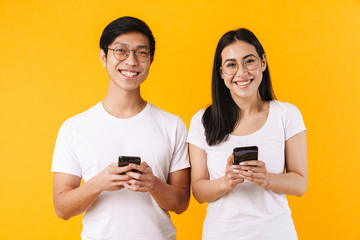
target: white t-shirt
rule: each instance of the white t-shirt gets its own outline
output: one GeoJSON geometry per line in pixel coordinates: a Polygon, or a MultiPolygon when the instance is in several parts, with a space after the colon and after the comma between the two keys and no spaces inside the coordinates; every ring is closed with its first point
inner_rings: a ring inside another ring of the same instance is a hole
{"type": "MultiPolygon", "coordinates": [[[[79,176],[86,182],[110,164],[118,161],[118,157],[122,155],[138,156],[151,167],[154,175],[167,182],[169,173],[190,167],[186,142],[187,130],[185,123],[178,117],[164,111],[149,103],[140,113],[129,119],[119,119],[106,112],[100,102],[92,108],[65,121],[61,127],[58,135],[54,152],[51,172],[60,172],[79,176]]],[[[83,230],[81,234],[82,239],[135,239],[140,240],[149,239],[176,239],[176,229],[172,223],[168,212],[161,209],[149,193],[133,192],[125,188],[117,191],[102,192],[96,200],[86,212],[83,218],[83,230]]]]}
{"type": "MultiPolygon", "coordinates": [[[[295,230],[287,200],[284,194],[277,193],[258,186],[254,183],[245,180],[245,182],[237,185],[233,190],[217,200],[207,204],[207,213],[203,227],[203,239],[210,240],[232,240],[236,239],[249,240],[266,240],[297,239],[297,235],[295,230]]],[[[270,104],[269,112],[267,120],[263,127],[250,135],[242,136],[229,135],[228,139],[220,144],[213,146],[209,146],[206,141],[202,119],[205,110],[201,110],[192,117],[187,141],[192,144],[206,151],[207,157],[207,164],[210,180],[217,179],[224,176],[227,159],[232,153],[234,147],[254,146],[258,146],[258,159],[265,162],[268,172],[279,174],[284,172],[285,157],[284,153],[285,149],[285,141],[300,132],[305,130],[304,123],[300,111],[293,105],[273,100],[270,104]]]]}

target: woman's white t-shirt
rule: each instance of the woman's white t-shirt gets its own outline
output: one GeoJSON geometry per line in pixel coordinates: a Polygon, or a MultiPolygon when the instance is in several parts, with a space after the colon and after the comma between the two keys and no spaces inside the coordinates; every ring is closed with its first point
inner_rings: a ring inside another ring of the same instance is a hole
{"type": "MultiPolygon", "coordinates": [[[[207,204],[207,213],[203,227],[203,239],[210,240],[240,239],[249,240],[269,239],[279,240],[297,239],[297,235],[295,230],[287,200],[284,194],[277,193],[258,186],[254,183],[245,180],[245,182],[240,184],[233,190],[217,200],[207,204]]],[[[266,123],[258,130],[250,135],[242,136],[229,135],[228,139],[220,144],[213,146],[209,146],[206,141],[202,119],[205,110],[201,110],[192,117],[187,141],[192,144],[206,151],[207,157],[207,164],[210,180],[214,180],[224,176],[227,159],[232,153],[235,147],[252,146],[257,146],[259,151],[258,155],[258,159],[264,161],[268,172],[279,174],[284,173],[285,159],[285,141],[300,132],[306,130],[304,124],[300,111],[293,105],[273,100],[270,104],[268,117],[266,123]]]]}

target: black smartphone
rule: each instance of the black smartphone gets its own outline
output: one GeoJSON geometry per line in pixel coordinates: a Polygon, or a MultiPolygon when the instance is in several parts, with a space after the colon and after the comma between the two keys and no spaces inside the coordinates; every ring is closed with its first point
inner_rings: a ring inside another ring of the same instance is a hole
{"type": "Polygon", "coordinates": [[[238,165],[241,162],[249,160],[258,160],[258,147],[256,146],[248,146],[246,147],[238,147],[233,149],[234,159],[234,165],[238,165]]]}
{"type": "MultiPolygon", "coordinates": [[[[141,158],[136,156],[119,156],[118,163],[118,167],[123,167],[129,165],[130,163],[134,163],[135,164],[140,165],[141,161],[141,158]]],[[[137,172],[138,172],[138,170],[133,169],[130,171],[137,172]]],[[[120,174],[124,174],[126,173],[122,173],[120,174]]]]}

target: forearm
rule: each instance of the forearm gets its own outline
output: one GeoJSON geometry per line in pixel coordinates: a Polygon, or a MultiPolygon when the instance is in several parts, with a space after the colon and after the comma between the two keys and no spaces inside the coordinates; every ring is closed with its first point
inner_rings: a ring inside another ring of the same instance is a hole
{"type": "Polygon", "coordinates": [[[163,181],[156,176],[154,179],[154,184],[153,188],[149,191],[152,196],[161,208],[167,211],[171,211],[179,214],[183,212],[187,209],[189,202],[190,196],[190,192],[186,189],[179,186],[173,186],[163,181]]]}
{"type": "Polygon", "coordinates": [[[265,188],[275,192],[290,195],[301,196],[306,192],[307,188],[307,179],[299,174],[294,172],[290,172],[288,173],[280,174],[268,173],[269,181],[265,188]]]}
{"type": "Polygon", "coordinates": [[[55,211],[58,216],[63,219],[67,220],[72,217],[80,214],[86,211],[93,203],[101,192],[95,189],[90,181],[77,188],[61,192],[54,196],[54,201],[55,211]]]}
{"type": "Polygon", "coordinates": [[[212,202],[218,199],[223,196],[229,191],[225,186],[224,181],[224,177],[222,177],[215,180],[201,179],[192,184],[193,194],[196,200],[201,203],[208,202],[212,202]]]}

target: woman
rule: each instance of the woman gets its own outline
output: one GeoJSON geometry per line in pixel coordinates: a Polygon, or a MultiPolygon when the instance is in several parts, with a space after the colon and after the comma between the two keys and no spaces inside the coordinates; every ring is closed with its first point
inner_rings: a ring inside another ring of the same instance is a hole
{"type": "Polygon", "coordinates": [[[277,101],[273,92],[265,53],[262,46],[254,34],[248,30],[244,28],[228,32],[220,39],[216,50],[213,68],[212,85],[212,105],[205,110],[201,110],[192,117],[188,138],[190,152],[192,185],[194,197],[201,203],[208,202],[207,213],[203,228],[203,239],[277,239],[298,239],[285,194],[299,196],[303,195],[307,188],[307,156],[305,126],[300,112],[294,105],[277,101]],[[243,162],[239,165],[233,165],[234,157],[232,153],[235,147],[258,146],[258,160],[251,160],[243,162]]]}

